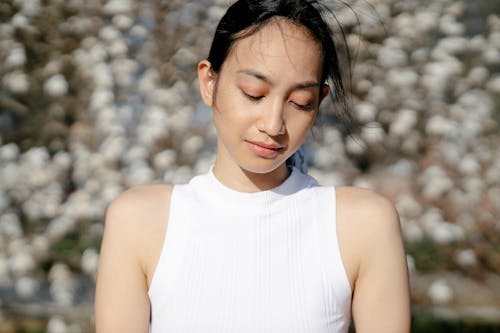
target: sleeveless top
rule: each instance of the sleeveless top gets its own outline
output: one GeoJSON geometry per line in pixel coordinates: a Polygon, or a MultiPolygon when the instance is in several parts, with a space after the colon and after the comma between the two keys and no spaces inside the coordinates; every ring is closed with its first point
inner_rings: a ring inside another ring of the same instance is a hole
{"type": "Polygon", "coordinates": [[[348,331],[351,311],[351,288],[341,259],[336,230],[335,188],[319,186],[313,178],[294,168],[288,178],[274,189],[253,193],[244,193],[233,190],[220,183],[211,170],[206,174],[194,177],[188,184],[174,186],[172,191],[168,224],[162,250],[148,292],[151,305],[151,333],[344,333],[348,331]]]}

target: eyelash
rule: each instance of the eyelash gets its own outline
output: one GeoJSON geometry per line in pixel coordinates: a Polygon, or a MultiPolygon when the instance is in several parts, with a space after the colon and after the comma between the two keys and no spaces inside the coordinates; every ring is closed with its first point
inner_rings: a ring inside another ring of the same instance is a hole
{"type": "Polygon", "coordinates": [[[309,111],[311,111],[313,109],[313,105],[311,103],[304,105],[298,104],[294,102],[292,102],[296,107],[302,110],[309,111]]]}
{"type": "MultiPolygon", "coordinates": [[[[292,101],[290,101],[293,105],[299,109],[303,110],[308,111],[312,110],[313,106],[311,103],[304,105],[299,104],[292,101]]],[[[261,100],[264,96],[256,96],[250,95],[244,92],[243,93],[247,99],[248,98],[251,102],[257,102],[261,100]]]]}
{"type": "Polygon", "coordinates": [[[246,93],[243,92],[243,93],[245,96],[246,97],[250,100],[256,102],[261,100],[264,96],[256,96],[250,95],[246,93]]]}

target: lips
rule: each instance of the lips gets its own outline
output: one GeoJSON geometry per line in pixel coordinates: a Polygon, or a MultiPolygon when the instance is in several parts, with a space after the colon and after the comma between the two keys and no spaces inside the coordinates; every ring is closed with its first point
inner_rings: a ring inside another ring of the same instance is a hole
{"type": "Polygon", "coordinates": [[[249,141],[245,141],[247,145],[250,149],[252,151],[257,155],[261,157],[268,158],[272,158],[278,155],[280,151],[285,147],[280,145],[274,144],[268,144],[260,142],[249,141]]]}

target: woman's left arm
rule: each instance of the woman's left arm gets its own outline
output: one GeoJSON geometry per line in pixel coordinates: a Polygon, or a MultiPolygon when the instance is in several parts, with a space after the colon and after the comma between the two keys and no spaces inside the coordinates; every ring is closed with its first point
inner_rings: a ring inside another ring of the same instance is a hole
{"type": "Polygon", "coordinates": [[[410,331],[410,297],[407,264],[402,239],[399,218],[393,204],[385,198],[372,192],[365,192],[357,205],[355,216],[357,228],[357,239],[359,262],[353,295],[352,314],[357,333],[406,333],[410,331]]]}

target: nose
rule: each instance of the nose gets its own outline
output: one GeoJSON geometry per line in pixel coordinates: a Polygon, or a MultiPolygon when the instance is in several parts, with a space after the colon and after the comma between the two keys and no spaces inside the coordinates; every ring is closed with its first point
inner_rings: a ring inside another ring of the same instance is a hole
{"type": "Polygon", "coordinates": [[[267,106],[263,107],[261,114],[257,123],[257,127],[259,131],[264,132],[270,136],[276,136],[285,134],[286,130],[283,112],[284,111],[283,102],[279,100],[277,100],[272,103],[269,103],[267,106]]]}

